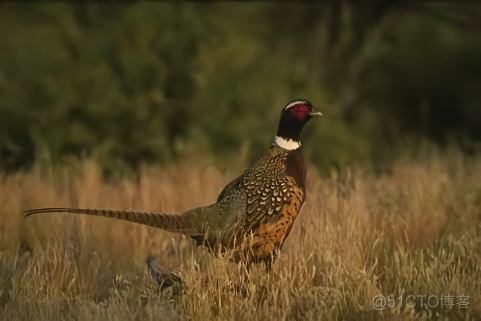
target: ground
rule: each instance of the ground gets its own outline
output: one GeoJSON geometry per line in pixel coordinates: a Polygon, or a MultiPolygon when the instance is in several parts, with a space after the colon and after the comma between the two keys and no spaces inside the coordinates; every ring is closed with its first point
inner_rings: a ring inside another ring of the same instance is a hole
{"type": "Polygon", "coordinates": [[[400,158],[388,172],[378,173],[362,168],[348,168],[325,177],[318,176],[314,163],[309,166],[307,200],[271,272],[266,274],[263,266],[257,266],[246,274],[245,268],[216,258],[185,237],[130,223],[104,218],[67,214],[42,214],[23,221],[21,211],[37,207],[76,207],[157,211],[176,213],[214,202],[222,187],[242,171],[239,164],[227,172],[221,172],[216,166],[185,161],[175,166],[145,167],[134,176],[104,180],[95,161],[82,161],[67,166],[39,165],[29,171],[2,175],[0,189],[0,320],[60,319],[97,320],[217,319],[360,320],[477,319],[481,313],[481,161],[452,153],[419,159],[400,158]],[[186,292],[180,296],[161,290],[148,273],[144,258],[153,254],[167,271],[176,272],[185,280],[186,292]]]}

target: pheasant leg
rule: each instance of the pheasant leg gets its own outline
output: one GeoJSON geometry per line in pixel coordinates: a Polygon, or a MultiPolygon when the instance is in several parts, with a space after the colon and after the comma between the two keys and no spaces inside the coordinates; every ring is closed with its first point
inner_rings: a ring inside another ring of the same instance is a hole
{"type": "Polygon", "coordinates": [[[146,260],[146,261],[150,275],[154,278],[159,285],[163,293],[169,293],[169,296],[172,296],[182,294],[184,291],[184,283],[182,279],[177,275],[168,272],[160,265],[155,257],[151,255],[149,255],[146,260]]]}

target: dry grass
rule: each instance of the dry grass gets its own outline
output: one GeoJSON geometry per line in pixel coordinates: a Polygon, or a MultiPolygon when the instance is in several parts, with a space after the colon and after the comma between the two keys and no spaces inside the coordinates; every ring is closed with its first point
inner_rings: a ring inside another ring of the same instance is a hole
{"type": "Polygon", "coordinates": [[[478,319],[481,313],[481,162],[452,155],[422,160],[399,160],[389,175],[372,175],[364,171],[348,171],[321,179],[311,167],[308,176],[308,199],[270,274],[266,274],[262,266],[254,268],[246,282],[241,267],[215,258],[186,238],[158,230],[116,220],[65,214],[37,215],[23,222],[21,211],[30,208],[50,206],[127,209],[179,213],[192,207],[212,203],[221,189],[236,173],[222,173],[212,167],[190,163],[168,168],[145,168],[137,177],[109,183],[104,182],[95,163],[86,161],[62,169],[37,166],[32,172],[2,176],[0,197],[0,319],[11,320],[49,319],[109,320],[192,319],[294,319],[298,320],[379,319],[404,320],[432,318],[447,319],[478,319]],[[376,312],[370,302],[378,294],[399,296],[418,295],[469,295],[469,308],[421,308],[419,298],[415,309],[399,306],[376,312]],[[167,270],[180,272],[186,282],[187,292],[183,297],[170,299],[160,291],[146,271],[145,256],[153,253],[167,270]]]}

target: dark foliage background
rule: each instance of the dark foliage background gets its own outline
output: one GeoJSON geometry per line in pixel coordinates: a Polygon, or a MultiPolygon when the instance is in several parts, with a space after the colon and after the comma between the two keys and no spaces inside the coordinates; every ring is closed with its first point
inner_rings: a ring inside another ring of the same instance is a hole
{"type": "Polygon", "coordinates": [[[9,170],[27,167],[35,160],[62,161],[70,157],[95,157],[107,171],[136,168],[143,163],[167,163],[182,157],[216,154],[221,159],[236,157],[241,151],[251,162],[268,146],[276,129],[279,112],[286,102],[295,98],[308,98],[325,116],[310,123],[303,136],[306,153],[311,162],[323,169],[361,163],[384,164],[400,152],[415,151],[424,146],[418,142],[432,141],[441,146],[455,144],[469,154],[481,149],[481,7],[475,2],[447,1],[324,1],[305,3],[235,2],[197,3],[189,2],[59,3],[0,3],[0,167],[9,170]]]}

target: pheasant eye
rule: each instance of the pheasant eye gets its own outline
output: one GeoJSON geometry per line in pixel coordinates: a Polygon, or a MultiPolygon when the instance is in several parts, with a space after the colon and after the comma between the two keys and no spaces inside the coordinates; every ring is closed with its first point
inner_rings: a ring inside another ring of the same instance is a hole
{"type": "Polygon", "coordinates": [[[300,120],[307,116],[309,113],[309,111],[306,105],[302,104],[299,104],[290,109],[291,114],[300,120]]]}

